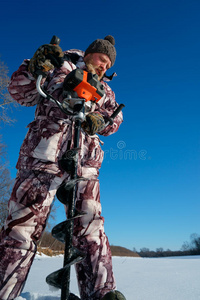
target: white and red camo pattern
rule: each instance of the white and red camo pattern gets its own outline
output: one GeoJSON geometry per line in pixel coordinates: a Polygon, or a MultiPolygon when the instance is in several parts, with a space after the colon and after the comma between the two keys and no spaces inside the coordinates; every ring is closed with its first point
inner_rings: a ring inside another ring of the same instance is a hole
{"type": "MultiPolygon", "coordinates": [[[[37,105],[35,116],[35,120],[28,125],[29,129],[21,148],[17,165],[18,173],[9,203],[9,214],[5,224],[0,234],[0,300],[11,300],[19,295],[23,287],[36,252],[36,243],[40,237],[45,227],[47,218],[50,212],[52,202],[59,185],[65,180],[69,180],[69,175],[60,168],[58,162],[69,146],[73,149],[74,128],[72,118],[66,115],[53,103],[39,96],[36,89],[35,80],[28,71],[29,60],[25,60],[18,70],[13,74],[9,86],[9,92],[16,101],[22,105],[29,106],[37,105]]],[[[82,300],[91,299],[89,300],[100,299],[109,291],[115,289],[115,282],[112,270],[112,261],[109,243],[104,231],[104,219],[101,215],[101,208],[98,176],[103,158],[103,152],[100,146],[100,138],[96,135],[90,136],[81,130],[78,174],[90,180],[78,182],[76,206],[80,210],[86,212],[85,216],[76,220],[74,230],[74,245],[86,253],[86,258],[76,265],[77,276],[82,300]]],[[[62,103],[63,100],[62,84],[66,75],[77,67],[72,63],[66,61],[62,67],[49,74],[44,84],[47,91],[62,103]]],[[[98,112],[105,116],[110,116],[117,107],[114,93],[106,83],[102,81],[107,94],[97,104],[93,104],[91,111],[98,112]]],[[[100,134],[107,136],[117,131],[122,121],[121,112],[115,119],[113,125],[104,129],[100,134]]],[[[74,51],[83,56],[83,51],[74,51]]]]}

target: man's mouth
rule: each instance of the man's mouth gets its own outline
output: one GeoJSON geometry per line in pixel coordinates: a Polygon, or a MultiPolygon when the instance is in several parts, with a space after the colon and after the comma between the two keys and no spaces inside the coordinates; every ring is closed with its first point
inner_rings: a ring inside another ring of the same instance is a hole
{"type": "Polygon", "coordinates": [[[98,76],[101,75],[101,70],[97,69],[96,68],[96,73],[98,76]]]}

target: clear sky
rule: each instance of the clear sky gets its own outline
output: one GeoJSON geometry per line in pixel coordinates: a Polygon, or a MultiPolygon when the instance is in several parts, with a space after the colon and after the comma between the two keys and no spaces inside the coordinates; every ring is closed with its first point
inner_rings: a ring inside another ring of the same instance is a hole
{"type": "MultiPolygon", "coordinates": [[[[53,34],[61,38],[60,46],[64,50],[75,48],[85,50],[92,41],[110,34],[114,36],[116,41],[117,57],[114,67],[110,70],[110,74],[115,71],[118,75],[110,84],[116,95],[117,103],[125,103],[124,114],[124,121],[117,133],[109,137],[103,137],[105,157],[100,173],[101,199],[106,232],[109,238],[110,244],[124,246],[130,249],[146,247],[154,250],[159,247],[174,250],[180,249],[184,241],[188,241],[191,233],[200,233],[200,117],[200,0],[175,0],[111,1],[107,0],[91,1],[37,1],[20,0],[16,1],[4,0],[1,3],[1,16],[0,20],[1,36],[0,54],[10,71],[9,76],[18,68],[24,58],[31,58],[38,47],[50,41],[53,34]]],[[[3,140],[7,144],[12,178],[16,173],[15,168],[20,146],[27,131],[26,125],[34,119],[34,108],[19,107],[9,114],[18,121],[12,127],[2,126],[3,140]]],[[[64,218],[62,205],[56,203],[59,208],[57,212],[57,223],[64,218]]]]}

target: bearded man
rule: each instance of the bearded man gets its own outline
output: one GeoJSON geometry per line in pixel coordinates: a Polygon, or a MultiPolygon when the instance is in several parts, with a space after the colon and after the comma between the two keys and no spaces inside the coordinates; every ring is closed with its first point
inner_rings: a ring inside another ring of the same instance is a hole
{"type": "MultiPolygon", "coordinates": [[[[48,93],[62,103],[66,92],[63,86],[66,76],[72,71],[78,68],[98,75],[99,80],[104,88],[105,94],[98,102],[86,103],[85,107],[86,113],[86,120],[80,134],[80,150],[78,156],[78,175],[90,179],[86,181],[82,181],[77,184],[76,208],[86,214],[74,222],[73,240],[74,246],[85,253],[85,259],[75,265],[81,300],[92,300],[125,299],[123,295],[116,290],[116,285],[112,269],[112,261],[109,243],[104,230],[104,219],[101,215],[101,208],[98,177],[103,157],[99,135],[107,136],[117,131],[122,121],[122,113],[118,114],[112,125],[104,126],[106,121],[118,106],[116,102],[114,93],[106,82],[107,78],[106,71],[113,66],[116,58],[115,41],[112,36],[107,36],[103,39],[96,39],[84,52],[80,50],[71,50],[63,52],[59,46],[49,44],[41,46],[35,53],[31,60],[25,59],[17,71],[13,73],[8,89],[12,97],[20,104],[26,106],[36,105],[35,120],[28,125],[28,131],[20,150],[19,158],[16,166],[18,170],[17,175],[9,203],[9,214],[0,235],[0,300],[12,300],[21,293],[36,252],[36,243],[40,238],[45,226],[56,191],[61,184],[70,180],[70,175],[61,168],[59,162],[68,149],[73,149],[74,123],[72,116],[64,114],[56,105],[40,95],[36,88],[37,71],[42,69],[46,76],[43,80],[44,87],[48,93]]],[[[70,294],[70,299],[79,299],[76,295],[70,294]]]]}

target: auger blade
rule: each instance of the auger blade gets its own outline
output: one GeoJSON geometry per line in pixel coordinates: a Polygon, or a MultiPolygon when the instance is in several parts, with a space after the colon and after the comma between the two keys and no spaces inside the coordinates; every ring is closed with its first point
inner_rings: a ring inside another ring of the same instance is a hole
{"type": "Polygon", "coordinates": [[[61,289],[62,287],[62,278],[64,273],[64,269],[60,269],[50,274],[46,277],[46,280],[47,284],[48,284],[57,288],[61,289]]]}
{"type": "Polygon", "coordinates": [[[66,221],[64,221],[60,223],[53,227],[52,232],[51,232],[53,237],[57,239],[59,241],[63,243],[65,243],[66,231],[68,227],[67,224],[68,226],[68,222],[66,221]]]}
{"type": "MultiPolygon", "coordinates": [[[[73,169],[74,163],[77,161],[78,157],[78,153],[80,150],[80,148],[75,148],[67,150],[59,161],[59,165],[68,173],[71,174],[71,173],[73,169]]],[[[62,106],[64,103],[63,101],[62,106]]]]}
{"type": "Polygon", "coordinates": [[[53,227],[52,232],[51,232],[53,237],[60,241],[60,242],[65,243],[66,239],[66,234],[70,225],[71,220],[73,220],[77,218],[81,217],[87,214],[86,212],[80,211],[76,209],[75,210],[75,214],[73,218],[67,220],[60,223],[53,227]]]}
{"type": "Polygon", "coordinates": [[[77,183],[81,181],[86,181],[90,179],[83,177],[77,177],[76,179],[72,179],[68,181],[61,184],[56,193],[56,195],[59,201],[62,203],[67,205],[67,203],[69,200],[70,195],[69,194],[77,183]]]}
{"type": "Polygon", "coordinates": [[[72,254],[70,259],[68,259],[64,267],[50,274],[46,277],[46,282],[50,285],[61,289],[63,280],[67,281],[66,280],[65,276],[65,272],[67,272],[69,267],[72,265],[81,261],[85,258],[85,255],[80,251],[74,247],[70,250],[72,250],[72,254]]]}

